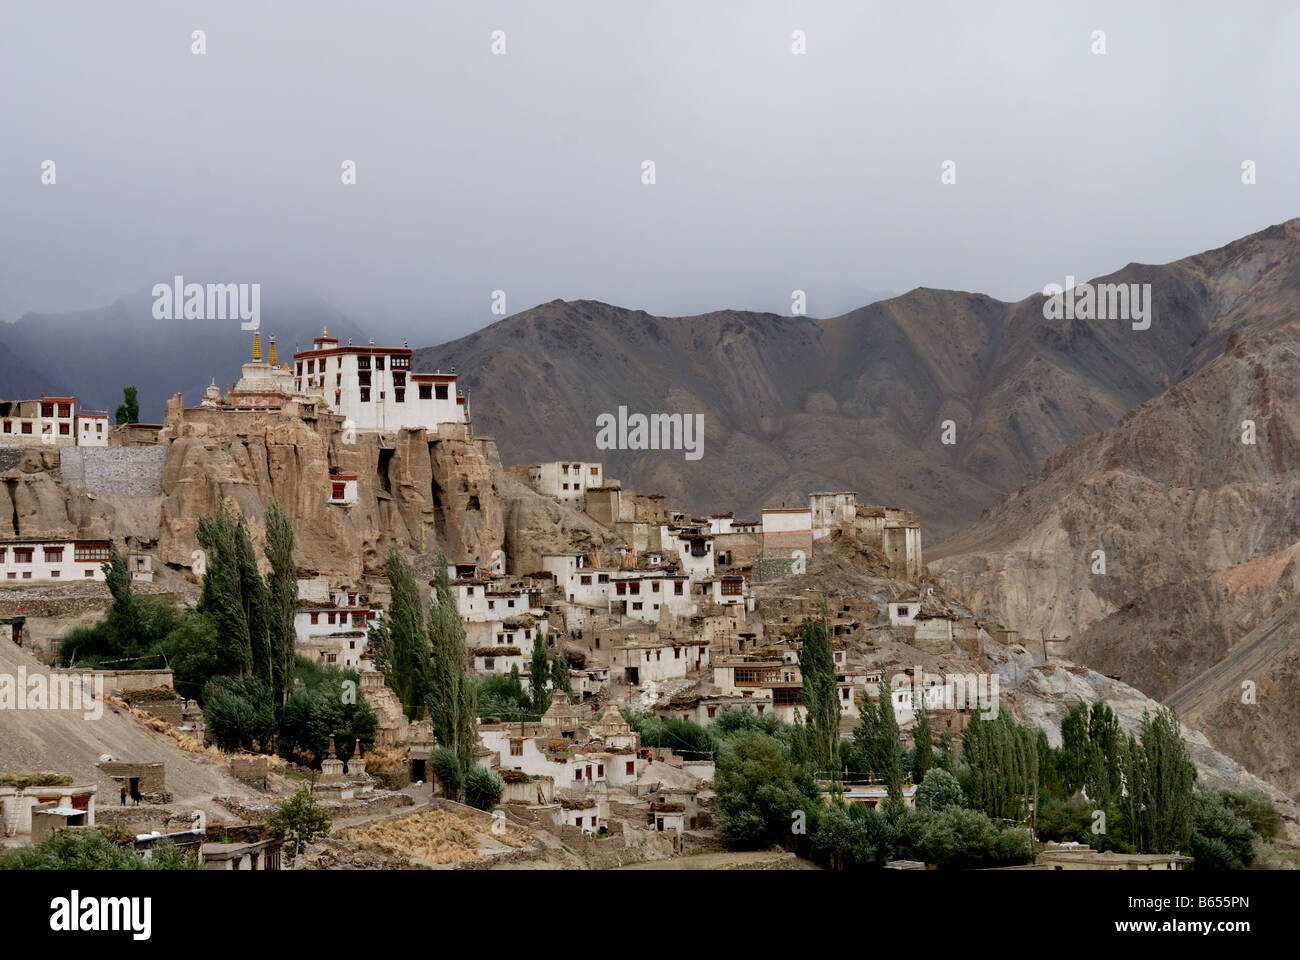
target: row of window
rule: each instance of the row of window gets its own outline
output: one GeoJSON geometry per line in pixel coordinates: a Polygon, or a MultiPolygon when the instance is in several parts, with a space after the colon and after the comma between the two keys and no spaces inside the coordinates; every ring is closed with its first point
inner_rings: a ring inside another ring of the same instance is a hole
{"type": "MultiPolygon", "coordinates": [[[[327,612],[327,624],[347,625],[349,614],[345,612],[327,612]]],[[[369,615],[365,612],[354,612],[350,614],[352,626],[364,626],[369,615]]],[[[320,612],[314,611],[309,613],[310,624],[315,625],[319,623],[320,612]]]]}
{"type": "MultiPolygon", "coordinates": [[[[620,596],[631,595],[635,596],[640,594],[641,581],[620,581],[615,583],[616,595],[620,596]]],[[[685,580],[674,580],[674,595],[680,596],[684,595],[685,580]]],[[[660,593],[660,580],[651,580],[651,592],[660,593]]],[[[589,583],[590,577],[582,577],[584,584],[589,583]]]]}
{"type": "MultiPolygon", "coordinates": [[[[77,545],[74,548],[74,560],[79,561],[107,561],[109,557],[109,546],[77,545]]],[[[62,563],[65,546],[41,546],[45,563],[62,563]]],[[[35,547],[13,547],[13,563],[25,564],[33,562],[35,547]]],[[[0,546],[0,562],[4,562],[10,548],[0,546]]]]}

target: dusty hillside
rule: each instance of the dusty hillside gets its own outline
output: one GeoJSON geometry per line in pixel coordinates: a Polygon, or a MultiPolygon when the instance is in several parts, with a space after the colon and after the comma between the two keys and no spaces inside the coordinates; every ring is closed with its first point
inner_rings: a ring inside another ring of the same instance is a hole
{"type": "MultiPolygon", "coordinates": [[[[830,320],[736,312],[667,319],[591,301],[546,303],[454,342],[416,352],[417,366],[456,370],[471,393],[476,424],[499,439],[507,464],[565,457],[605,460],[608,473],[638,491],[658,491],[697,510],[735,509],[746,515],[817,489],[856,489],[866,500],[907,507],[924,516],[932,541],[952,534],[1036,474],[1049,456],[1083,437],[1113,425],[1132,407],[1164,391],[1221,349],[1226,330],[1214,328],[1230,290],[1249,298],[1269,278],[1232,267],[1232,255],[1224,249],[1161,266],[1130,265],[1100,281],[1152,283],[1156,323],[1137,333],[1128,321],[1044,320],[1041,294],[1010,304],[976,294],[922,288],[830,320]],[[595,418],[621,406],[632,412],[703,413],[706,439],[703,459],[691,462],[677,452],[597,450],[595,418]],[[941,444],[941,424],[950,418],[957,426],[956,445],[941,444]]],[[[1266,247],[1273,228],[1255,242],[1266,247]]]]}
{"type": "MultiPolygon", "coordinates": [[[[1082,440],[1050,460],[1040,477],[1006,499],[970,529],[928,553],[927,562],[953,592],[1036,639],[1045,633],[1072,636],[1071,657],[1161,698],[1194,681],[1300,591],[1297,545],[1300,534],[1300,300],[1299,220],[1197,259],[1217,268],[1206,276],[1211,300],[1221,308],[1210,335],[1221,352],[1188,378],[1127,416],[1117,426],[1082,440]],[[1093,573],[1095,550],[1105,550],[1105,575],[1093,573]],[[1242,443],[1245,420],[1255,423],[1256,443],[1242,443]]],[[[1290,745],[1243,750],[1239,718],[1221,731],[1207,715],[1205,721],[1223,747],[1261,770],[1278,770],[1288,790],[1300,789],[1300,773],[1291,772],[1300,713],[1293,698],[1275,698],[1259,707],[1265,721],[1277,725],[1290,745]]]]}
{"type": "MultiPolygon", "coordinates": [[[[101,717],[89,719],[80,710],[0,710],[0,773],[22,770],[51,770],[70,774],[77,782],[99,785],[98,803],[116,805],[119,785],[101,773],[95,764],[103,754],[110,754],[116,761],[165,763],[166,786],[177,806],[202,807],[218,818],[228,819],[208,802],[213,795],[245,795],[252,792],[228,775],[228,767],[210,756],[182,751],[170,737],[154,732],[122,710],[106,704],[101,717]]],[[[49,670],[27,651],[6,640],[0,643],[0,673],[16,677],[21,666],[29,676],[49,670]]]]}
{"type": "MultiPolygon", "coordinates": [[[[1125,733],[1137,733],[1143,711],[1155,712],[1159,704],[1133,685],[1104,676],[1100,672],[1055,656],[1045,663],[1042,654],[1029,643],[1000,644],[985,631],[979,643],[954,642],[948,650],[920,649],[888,627],[888,602],[916,586],[884,577],[870,556],[848,537],[837,541],[821,542],[805,575],[784,577],[758,587],[759,597],[830,594],[832,616],[840,603],[848,603],[857,611],[876,611],[859,629],[844,636],[851,660],[883,669],[886,678],[916,664],[931,675],[982,673],[998,676],[1000,701],[1020,721],[1043,729],[1053,746],[1060,746],[1060,721],[1072,705],[1103,700],[1116,712],[1125,733]]],[[[1287,821],[1287,837],[1300,841],[1300,809],[1282,786],[1285,772],[1272,767],[1262,773],[1231,750],[1232,741],[1220,742],[1218,726],[1225,719],[1211,710],[1189,709],[1182,730],[1201,785],[1237,789],[1260,788],[1270,795],[1287,821]]],[[[1281,694],[1279,687],[1291,682],[1291,702],[1296,701],[1296,658],[1292,653],[1290,678],[1261,683],[1261,699],[1281,694]]],[[[972,616],[974,612],[938,587],[932,598],[958,616],[972,616]]],[[[1262,742],[1279,743],[1285,735],[1277,730],[1262,742]]],[[[1264,723],[1262,712],[1254,722],[1264,723]]]]}

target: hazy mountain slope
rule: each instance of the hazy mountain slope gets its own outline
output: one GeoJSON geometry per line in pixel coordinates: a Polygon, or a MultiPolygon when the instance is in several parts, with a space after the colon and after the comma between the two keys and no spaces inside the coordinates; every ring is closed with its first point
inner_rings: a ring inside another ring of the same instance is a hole
{"type": "MultiPolygon", "coordinates": [[[[153,299],[147,295],[125,296],[104,308],[63,314],[28,314],[12,324],[0,324],[0,399],[29,399],[44,394],[75,394],[83,408],[113,411],[122,400],[122,386],[137,385],[142,421],[161,422],[166,399],[179,390],[188,404],[196,404],[213,377],[222,388],[238,379],[240,364],[250,359],[253,334],[241,330],[239,320],[155,320],[152,316],[153,299]],[[17,383],[4,376],[6,350],[29,374],[17,383]]],[[[261,332],[264,351],[269,345],[269,333],[276,333],[279,362],[291,361],[295,343],[306,348],[324,325],[343,340],[363,336],[339,312],[319,302],[278,302],[264,295],[261,311],[261,332]]]]}
{"type": "Polygon", "coordinates": [[[639,492],[661,492],[697,510],[732,509],[753,516],[763,506],[798,502],[812,489],[853,489],[868,501],[909,507],[923,515],[930,538],[942,538],[974,520],[981,510],[1036,474],[1050,454],[1105,426],[1198,366],[1206,354],[1210,325],[1221,309],[1196,257],[1161,267],[1128,266],[1105,281],[1153,283],[1157,325],[1135,333],[1129,321],[1045,320],[1041,294],[1012,305],[979,294],[922,289],[828,320],[729,311],[693,317],[664,318],[590,301],[546,303],[451,343],[416,351],[417,367],[457,371],[471,394],[476,429],[495,436],[508,463],[567,458],[604,460],[608,472],[639,492]],[[623,406],[630,412],[703,413],[706,439],[703,459],[690,463],[678,452],[597,450],[596,417],[623,406]],[[957,444],[941,444],[942,423],[950,418],[957,426],[957,444]]]}
{"type": "MultiPolygon", "coordinates": [[[[1039,478],[1005,500],[970,529],[930,552],[926,560],[952,592],[1037,640],[1044,633],[1071,635],[1070,657],[1097,670],[1117,675],[1152,696],[1167,697],[1218,664],[1300,592],[1300,307],[1300,220],[1291,222],[1189,261],[1205,278],[1208,298],[1221,312],[1189,362],[1193,365],[1222,347],[1201,369],[1106,430],[1086,438],[1051,459],[1039,478]],[[1242,443],[1242,422],[1249,419],[1256,424],[1256,444],[1242,443]],[[1105,575],[1093,574],[1093,551],[1105,550],[1105,575]]],[[[1228,753],[1263,770],[1291,770],[1300,715],[1296,698],[1273,696],[1240,717],[1217,700],[1199,722],[1228,753]],[[1247,741],[1240,726],[1216,728],[1209,711],[1225,723],[1270,723],[1285,734],[1288,757],[1267,756],[1268,746],[1234,754],[1247,741]]],[[[1295,645],[1280,645],[1267,669],[1281,671],[1295,659],[1295,645]]],[[[1278,781],[1292,791],[1300,788],[1300,770],[1278,781]]]]}

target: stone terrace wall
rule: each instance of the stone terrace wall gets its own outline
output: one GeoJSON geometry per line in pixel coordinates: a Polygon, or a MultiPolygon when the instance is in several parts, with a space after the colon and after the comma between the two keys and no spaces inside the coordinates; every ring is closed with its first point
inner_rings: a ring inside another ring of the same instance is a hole
{"type": "Polygon", "coordinates": [[[169,450],[168,446],[143,446],[139,447],[70,447],[60,449],[61,469],[63,482],[84,487],[95,493],[125,496],[158,496],[162,494],[162,483],[164,468],[169,450]]]}

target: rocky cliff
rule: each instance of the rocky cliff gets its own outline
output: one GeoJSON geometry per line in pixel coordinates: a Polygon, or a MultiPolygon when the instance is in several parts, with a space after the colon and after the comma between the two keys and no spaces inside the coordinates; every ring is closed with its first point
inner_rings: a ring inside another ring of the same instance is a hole
{"type": "MultiPolygon", "coordinates": [[[[1243,662],[1233,654],[1300,592],[1300,322],[1300,220],[1291,222],[1193,259],[1208,298],[1217,311],[1205,339],[1218,346],[1198,357],[1192,375],[1124,417],[1117,425],[1078,442],[1050,459],[1038,479],[1012,494],[967,531],[928,552],[927,561],[952,592],[1018,629],[1031,644],[1048,635],[1070,636],[1070,657],[1163,700],[1223,661],[1243,662]]],[[[1288,791],[1300,790],[1294,745],[1300,734],[1300,703],[1279,688],[1242,712],[1224,700],[1197,700],[1197,718],[1217,745],[1258,772],[1269,771],[1288,791]],[[1279,738],[1258,735],[1267,727],[1283,732],[1279,738]]],[[[1273,688],[1272,677],[1294,675],[1295,644],[1280,643],[1234,682],[1251,678],[1262,691],[1273,688]]]]}

